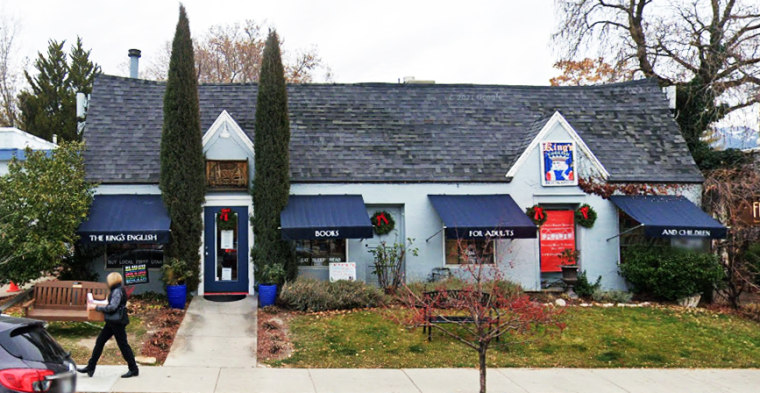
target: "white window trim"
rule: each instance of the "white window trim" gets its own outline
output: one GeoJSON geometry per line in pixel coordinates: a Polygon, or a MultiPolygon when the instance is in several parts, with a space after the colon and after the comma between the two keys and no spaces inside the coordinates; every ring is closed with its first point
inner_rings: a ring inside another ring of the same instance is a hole
{"type": "Polygon", "coordinates": [[[529,145],[521,154],[514,164],[509,170],[505,177],[512,179],[528,159],[529,154],[538,147],[539,143],[545,139],[547,135],[553,128],[557,124],[564,128],[579,149],[590,159],[592,166],[596,168],[604,179],[609,178],[609,173],[606,169],[574,129],[557,110],[534,138],[529,145]]]}

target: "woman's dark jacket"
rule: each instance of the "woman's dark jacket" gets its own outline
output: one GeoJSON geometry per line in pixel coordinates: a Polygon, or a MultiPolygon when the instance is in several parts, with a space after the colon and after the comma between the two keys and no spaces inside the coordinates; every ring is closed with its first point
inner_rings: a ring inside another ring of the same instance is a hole
{"type": "Polygon", "coordinates": [[[128,315],[126,311],[127,297],[125,290],[121,284],[117,284],[111,288],[111,290],[108,296],[108,304],[105,306],[96,306],[96,310],[105,314],[112,314],[118,312],[120,308],[124,308],[123,317],[119,323],[125,325],[129,323],[128,315]]]}

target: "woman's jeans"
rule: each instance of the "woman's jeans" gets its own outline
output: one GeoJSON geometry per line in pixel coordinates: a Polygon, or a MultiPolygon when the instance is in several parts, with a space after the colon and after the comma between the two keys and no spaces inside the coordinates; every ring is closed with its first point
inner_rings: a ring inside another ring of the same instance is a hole
{"type": "Polygon", "coordinates": [[[109,339],[114,336],[117,344],[123,357],[127,363],[130,371],[137,371],[138,369],[133,352],[127,341],[127,336],[125,330],[126,326],[120,324],[106,323],[96,340],[90,360],[89,360],[87,368],[94,371],[98,361],[102,353],[104,346],[109,339]]]}

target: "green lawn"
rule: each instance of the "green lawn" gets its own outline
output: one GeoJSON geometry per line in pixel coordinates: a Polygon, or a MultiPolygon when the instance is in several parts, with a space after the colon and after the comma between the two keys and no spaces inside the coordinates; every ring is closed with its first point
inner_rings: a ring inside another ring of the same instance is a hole
{"type": "MultiPolygon", "coordinates": [[[[489,366],[503,367],[760,367],[760,324],[737,317],[700,310],[690,312],[675,308],[597,308],[570,307],[563,316],[567,326],[562,334],[541,335],[529,343],[518,344],[494,343],[489,352],[489,366]]],[[[291,358],[268,362],[273,366],[338,368],[343,367],[387,368],[406,367],[475,367],[477,362],[476,352],[434,331],[433,342],[427,342],[420,329],[407,330],[383,314],[387,311],[358,311],[353,313],[326,315],[307,314],[294,317],[290,324],[290,333],[295,349],[291,358]]]]}
{"type": "MultiPolygon", "coordinates": [[[[79,365],[85,365],[89,358],[97,336],[100,332],[103,323],[93,323],[89,324],[80,322],[50,322],[47,327],[48,332],[54,337],[65,350],[70,351],[75,362],[79,365]]],[[[146,334],[146,329],[141,319],[130,315],[130,323],[127,327],[128,341],[136,355],[140,355],[140,346],[146,334]]],[[[105,365],[126,364],[121,355],[113,337],[105,347],[102,355],[98,364],[105,365]]]]}

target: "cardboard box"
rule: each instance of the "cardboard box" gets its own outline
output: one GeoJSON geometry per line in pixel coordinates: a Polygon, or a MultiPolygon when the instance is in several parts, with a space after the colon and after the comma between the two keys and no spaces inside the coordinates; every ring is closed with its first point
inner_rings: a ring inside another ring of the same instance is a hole
{"type": "MultiPolygon", "coordinates": [[[[104,313],[94,310],[88,310],[88,321],[95,321],[100,322],[104,321],[104,313]]],[[[87,304],[94,304],[98,305],[103,306],[107,305],[108,303],[106,299],[94,299],[92,293],[87,293],[87,304]]]]}
{"type": "Polygon", "coordinates": [[[89,310],[88,313],[88,321],[99,322],[103,322],[104,320],[104,314],[101,312],[94,310],[89,310]]]}

